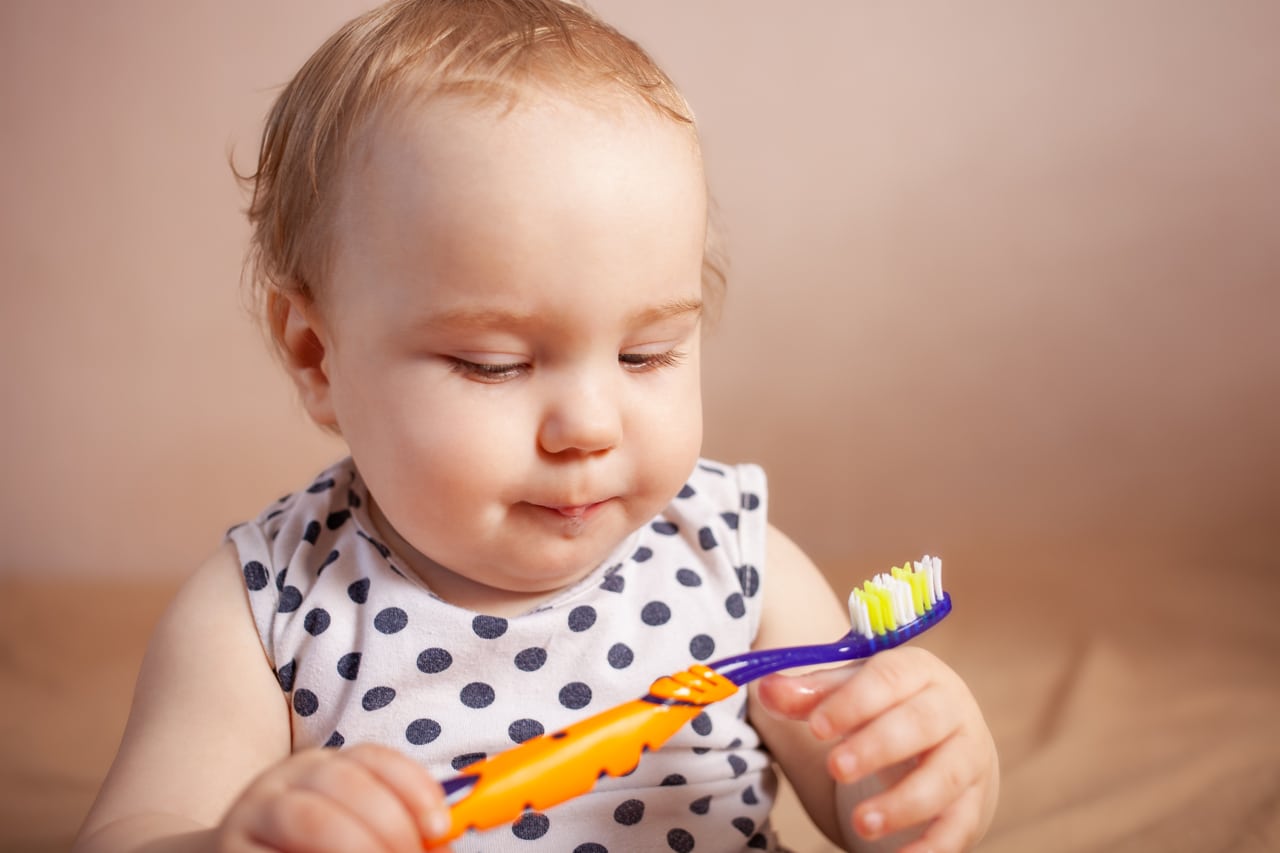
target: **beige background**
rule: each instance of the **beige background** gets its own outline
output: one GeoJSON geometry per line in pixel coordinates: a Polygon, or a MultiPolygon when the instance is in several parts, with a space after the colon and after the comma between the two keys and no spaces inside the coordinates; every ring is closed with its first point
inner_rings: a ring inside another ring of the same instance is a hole
{"type": "MultiPolygon", "coordinates": [[[[596,9],[653,50],[696,106],[733,255],[732,293],[707,365],[708,455],[765,463],[774,483],[774,518],[819,559],[863,560],[869,569],[928,550],[948,555],[957,571],[990,555],[1157,539],[1208,551],[1244,539],[1277,541],[1280,413],[1280,5],[1263,2],[1000,2],[912,4],[847,2],[780,3],[598,0],[596,9]]],[[[307,424],[243,306],[237,282],[246,231],[227,156],[247,168],[271,95],[333,26],[367,5],[356,0],[193,2],[8,0],[0,6],[0,280],[4,289],[0,339],[3,573],[172,575],[186,571],[215,545],[223,529],[302,481],[340,449],[307,424]]]]}
{"type": "MultiPolygon", "coordinates": [[[[926,637],[974,689],[1000,748],[1005,790],[984,852],[1274,851],[1279,848],[1280,675],[1280,533],[1280,5],[1268,0],[988,0],[907,4],[853,0],[596,0],[597,9],[653,50],[694,101],[735,261],[731,295],[707,363],[708,454],[761,461],[772,473],[774,518],[826,567],[838,589],[925,549],[945,556],[957,614],[926,637]]],[[[271,96],[329,31],[366,5],[358,0],[0,0],[0,697],[0,851],[65,851],[113,755],[147,633],[176,582],[214,547],[224,529],[300,483],[342,451],[305,420],[241,301],[238,279],[246,232],[227,157],[248,168],[271,96]]],[[[777,813],[789,846],[805,853],[829,853],[791,804],[777,813]]]]}

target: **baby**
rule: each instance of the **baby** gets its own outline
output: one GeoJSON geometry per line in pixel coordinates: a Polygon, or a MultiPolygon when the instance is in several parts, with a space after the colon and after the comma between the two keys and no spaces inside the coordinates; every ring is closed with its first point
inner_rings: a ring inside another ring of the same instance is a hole
{"type": "MultiPolygon", "coordinates": [[[[708,247],[707,196],[696,127],[681,94],[640,48],[578,6],[559,0],[398,0],[351,21],[307,62],[273,107],[252,184],[253,266],[273,340],[311,418],[343,436],[351,455],[237,528],[174,598],[147,652],[122,747],[78,840],[78,851],[413,851],[450,826],[441,782],[482,758],[637,696],[658,676],[750,649],[835,640],[849,629],[845,609],[801,550],[766,521],[767,486],[760,468],[701,460],[700,337],[723,292],[723,279],[708,247]]],[[[995,747],[972,694],[946,664],[919,648],[896,648],[864,664],[770,678],[708,708],[636,769],[564,804],[452,842],[452,850],[657,851],[782,849],[769,820],[778,767],[819,829],[848,849],[877,849],[877,838],[914,851],[968,850],[990,824],[999,785],[995,747]]]]}

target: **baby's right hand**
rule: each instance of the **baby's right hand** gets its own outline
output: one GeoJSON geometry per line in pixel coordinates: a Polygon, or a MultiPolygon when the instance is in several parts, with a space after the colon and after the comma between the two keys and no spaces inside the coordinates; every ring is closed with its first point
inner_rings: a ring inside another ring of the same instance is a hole
{"type": "Polygon", "coordinates": [[[442,835],[449,830],[449,813],[441,787],[417,762],[387,747],[365,744],[341,749],[316,749],[294,754],[257,777],[230,808],[216,833],[218,851],[306,851],[344,853],[367,850],[389,853],[420,853],[424,840],[442,835]]]}

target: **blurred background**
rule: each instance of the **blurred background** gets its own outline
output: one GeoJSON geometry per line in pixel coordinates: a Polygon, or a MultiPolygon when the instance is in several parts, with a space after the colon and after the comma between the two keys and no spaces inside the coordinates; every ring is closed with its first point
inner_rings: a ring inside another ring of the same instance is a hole
{"type": "MultiPolygon", "coordinates": [[[[594,9],[652,51],[694,104],[732,261],[728,304],[707,345],[706,455],[764,464],[772,480],[772,517],[841,583],[927,551],[945,555],[954,584],[985,571],[1011,600],[1052,590],[1158,586],[1166,560],[1185,558],[1205,580],[1238,565],[1275,578],[1280,510],[1280,6],[1267,0],[925,3],[731,0],[593,0],[594,9]]],[[[66,582],[177,581],[215,548],[224,530],[298,484],[344,451],[308,422],[247,309],[239,281],[247,231],[231,164],[251,170],[261,121],[279,87],[333,28],[370,5],[362,0],[114,0],[5,0],[0,6],[0,397],[3,401],[0,578],[66,582]]]]}
{"type": "MultiPolygon", "coordinates": [[[[1280,500],[1280,160],[1280,10],[1269,1],[913,4],[845,2],[772,3],[597,0],[597,11],[652,50],[694,102],[732,257],[731,295],[707,356],[707,454],[763,463],[772,475],[775,520],[819,560],[855,557],[873,565],[930,550],[1054,548],[1086,540],[1178,537],[1198,546],[1273,531],[1280,500]]],[[[0,388],[4,398],[2,571],[55,575],[185,573],[214,547],[223,529],[297,484],[342,451],[307,422],[245,309],[239,279],[247,231],[229,162],[251,169],[261,120],[274,94],[326,34],[368,4],[359,0],[198,3],[10,0],[0,6],[2,145],[0,388]]]]}

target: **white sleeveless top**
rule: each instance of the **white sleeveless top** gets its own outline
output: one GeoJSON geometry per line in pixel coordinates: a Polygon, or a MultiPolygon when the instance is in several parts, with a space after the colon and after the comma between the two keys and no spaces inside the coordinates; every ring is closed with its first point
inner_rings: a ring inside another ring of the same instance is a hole
{"type": "MultiPolygon", "coordinates": [[[[460,774],[469,763],[645,694],[655,678],[749,650],[758,628],[762,598],[767,493],[761,469],[700,461],[680,494],[658,517],[630,537],[588,577],[530,612],[508,619],[463,610],[436,597],[377,536],[368,514],[368,492],[351,459],[346,459],[320,474],[308,488],[280,499],[254,520],[231,529],[262,644],[292,707],[293,749],[372,742],[391,746],[417,759],[440,781],[460,774]]],[[[562,853],[779,850],[767,820],[776,788],[770,759],[746,717],[746,690],[709,707],[624,778],[602,778],[590,793],[541,813],[529,811],[514,824],[455,840],[456,851],[556,851],[562,853]]]]}

